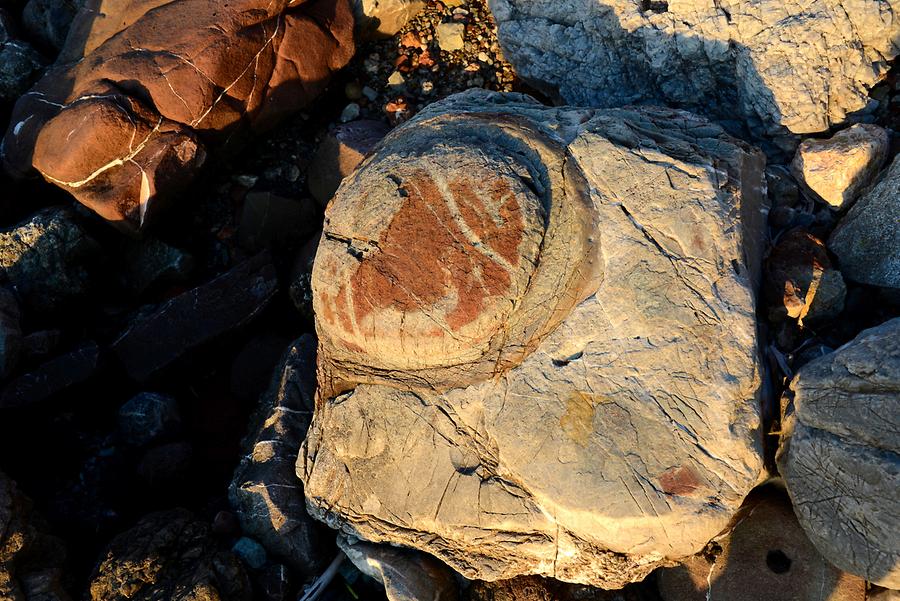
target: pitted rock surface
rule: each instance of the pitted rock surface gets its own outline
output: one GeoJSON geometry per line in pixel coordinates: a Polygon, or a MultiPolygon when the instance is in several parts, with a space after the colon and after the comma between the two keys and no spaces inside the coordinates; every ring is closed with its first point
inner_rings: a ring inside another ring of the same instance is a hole
{"type": "Polygon", "coordinates": [[[393,131],[342,185],[328,209],[312,277],[319,343],[319,398],[311,430],[297,461],[311,514],[353,536],[426,550],[470,578],[496,580],[530,573],[613,588],[643,578],[655,567],[700,550],[727,522],[760,475],[759,370],[753,290],[759,280],[764,200],[762,154],[724,134],[722,128],[684,112],[665,109],[600,110],[544,107],[528,97],[471,91],[432,105],[407,124],[393,131]]]}
{"type": "Polygon", "coordinates": [[[825,557],[837,567],[888,588],[900,589],[900,515],[897,503],[897,492],[900,488],[900,322],[899,318],[862,332],[851,342],[832,353],[808,363],[797,374],[791,384],[794,397],[783,420],[783,437],[778,456],[778,464],[800,522],[812,542],[825,557]]]}
{"type": "Polygon", "coordinates": [[[222,146],[241,130],[266,128],[283,115],[310,102],[324,88],[332,72],[343,66],[353,54],[353,17],[348,0],[279,0],[267,3],[256,0],[242,0],[224,5],[206,0],[136,0],[128,2],[89,0],[77,15],[56,65],[16,104],[1,152],[7,171],[21,177],[36,169],[44,178],[72,193],[79,201],[125,229],[140,229],[161,207],[187,185],[204,161],[208,150],[222,146]]]}
{"type": "Polygon", "coordinates": [[[900,52],[900,2],[893,0],[785,2],[778,0],[701,2],[692,0],[489,0],[499,27],[499,38],[505,54],[521,76],[572,104],[606,107],[635,103],[662,103],[689,109],[726,121],[743,120],[756,137],[819,132],[845,120],[850,113],[871,109],[867,91],[887,73],[890,60],[900,52]]]}

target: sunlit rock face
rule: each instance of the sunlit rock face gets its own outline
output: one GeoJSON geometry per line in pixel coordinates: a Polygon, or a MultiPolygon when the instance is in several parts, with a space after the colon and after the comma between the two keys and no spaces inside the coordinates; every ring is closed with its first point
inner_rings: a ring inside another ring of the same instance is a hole
{"type": "Polygon", "coordinates": [[[12,175],[24,176],[36,170],[46,179],[72,193],[78,200],[107,219],[129,230],[139,229],[190,182],[210,150],[221,147],[242,130],[263,128],[311,101],[324,88],[332,72],[343,66],[352,55],[354,21],[348,0],[239,0],[225,4],[207,0],[89,0],[78,14],[56,64],[16,103],[2,147],[3,164],[12,175]]]}
{"type": "Polygon", "coordinates": [[[736,129],[747,127],[756,137],[820,132],[844,121],[849,114],[871,109],[867,91],[887,73],[890,60],[900,52],[900,0],[813,0],[809,2],[774,0],[744,1],[644,0],[488,0],[499,27],[499,39],[506,55],[520,76],[572,104],[606,107],[635,103],[660,103],[690,109],[714,118],[731,122],[736,129]]]}
{"type": "Polygon", "coordinates": [[[822,555],[836,566],[876,584],[893,589],[900,589],[900,512],[896,502],[900,481],[900,352],[900,319],[892,319],[876,327],[862,331],[855,339],[831,353],[808,363],[799,370],[790,385],[789,399],[782,423],[783,435],[777,456],[778,469],[784,478],[801,526],[822,555]]]}
{"type": "Polygon", "coordinates": [[[328,209],[312,277],[319,344],[319,395],[313,425],[296,464],[312,515],[360,538],[414,547],[432,553],[468,577],[493,580],[531,573],[612,588],[643,578],[655,567],[695,552],[724,527],[760,475],[760,383],[754,296],[763,239],[763,161],[761,153],[725,135],[721,128],[685,112],[666,109],[600,110],[544,107],[526,96],[471,91],[435,104],[390,134],[342,185],[328,209]]]}

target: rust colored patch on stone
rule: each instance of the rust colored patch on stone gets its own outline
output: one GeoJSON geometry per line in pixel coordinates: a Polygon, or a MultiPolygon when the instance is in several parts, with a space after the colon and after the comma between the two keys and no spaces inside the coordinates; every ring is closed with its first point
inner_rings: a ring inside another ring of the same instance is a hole
{"type": "Polygon", "coordinates": [[[676,468],[671,468],[662,473],[659,478],[660,485],[665,493],[675,495],[685,495],[693,493],[701,484],[696,474],[693,469],[687,466],[681,466],[676,468]]]}
{"type": "Polygon", "coordinates": [[[565,434],[575,443],[581,446],[585,446],[594,430],[593,422],[595,407],[608,401],[604,397],[580,391],[573,391],[566,400],[566,411],[560,419],[560,426],[565,434]]]}
{"type": "Polygon", "coordinates": [[[437,324],[444,322],[451,331],[457,331],[475,320],[484,309],[486,299],[505,294],[511,285],[512,271],[519,263],[519,246],[524,236],[524,220],[517,200],[508,183],[499,178],[489,182],[475,182],[463,175],[453,178],[444,191],[426,171],[419,171],[404,184],[408,195],[379,240],[378,250],[363,260],[347,284],[341,285],[334,306],[344,329],[351,332],[350,310],[357,325],[367,316],[382,309],[392,308],[404,313],[416,311],[433,312],[437,324]],[[499,224],[486,206],[485,200],[497,209],[499,224]],[[352,308],[347,306],[348,295],[352,308]]]}

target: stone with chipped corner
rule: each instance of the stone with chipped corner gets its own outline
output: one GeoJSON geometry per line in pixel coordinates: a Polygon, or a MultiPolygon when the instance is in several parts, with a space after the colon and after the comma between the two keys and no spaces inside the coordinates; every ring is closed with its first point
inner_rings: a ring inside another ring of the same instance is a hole
{"type": "Polygon", "coordinates": [[[92,268],[99,258],[100,247],[87,233],[81,225],[74,212],[65,207],[50,207],[40,211],[18,225],[0,233],[0,270],[21,300],[26,313],[57,311],[83,300],[92,287],[92,268]]]}
{"type": "Polygon", "coordinates": [[[791,169],[798,182],[816,198],[822,200],[835,211],[849,207],[861,192],[867,188],[878,174],[888,155],[890,140],[887,130],[876,125],[858,124],[840,131],[830,138],[822,140],[813,138],[805,140],[799,145],[791,165],[791,169]]]}
{"type": "Polygon", "coordinates": [[[103,554],[90,582],[89,591],[91,601],[149,601],[163,599],[200,601],[249,601],[253,598],[249,580],[239,560],[212,537],[208,524],[199,521],[186,509],[149,513],[132,528],[116,536],[103,554]]]}
{"type": "Polygon", "coordinates": [[[357,24],[357,31],[364,39],[377,39],[393,36],[403,28],[409,20],[416,16],[426,5],[422,0],[353,0],[353,8],[357,24]]]}
{"type": "Polygon", "coordinates": [[[881,586],[900,590],[900,504],[896,493],[900,488],[900,317],[862,332],[852,341],[830,354],[812,361],[802,367],[791,382],[792,402],[788,404],[782,422],[783,435],[776,460],[800,522],[815,547],[835,566],[881,586]]]}
{"type": "Polygon", "coordinates": [[[879,181],[857,201],[847,214],[841,219],[828,241],[828,248],[837,256],[840,269],[846,279],[860,283],[900,290],[900,155],[897,155],[890,166],[883,172],[879,181]]]}
{"type": "Polygon", "coordinates": [[[338,546],[361,572],[381,583],[384,587],[388,601],[457,601],[459,597],[459,585],[454,574],[447,566],[428,555],[414,550],[398,548],[388,545],[377,545],[339,535],[337,539],[338,546]]]}
{"type": "Polygon", "coordinates": [[[11,175],[23,177],[35,170],[111,222],[127,230],[138,230],[186,187],[205,160],[207,152],[239,139],[241,131],[265,129],[284,115],[306,105],[323,90],[331,74],[345,64],[353,54],[353,18],[348,0],[241,0],[224,4],[199,0],[121,2],[114,0],[88,0],[78,13],[57,62],[35,86],[17,102],[3,144],[2,161],[11,175]]]}
{"type": "Polygon", "coordinates": [[[698,551],[723,528],[760,476],[760,378],[753,289],[759,283],[765,200],[762,153],[725,135],[720,127],[685,112],[668,109],[614,109],[546,108],[525,95],[470,91],[434,104],[391,133],[343,184],[329,207],[312,277],[319,348],[319,403],[297,464],[311,514],[357,538],[412,547],[433,554],[470,579],[494,580],[532,574],[613,588],[644,578],[654,568],[698,551]]]}
{"type": "Polygon", "coordinates": [[[832,565],[817,551],[800,526],[782,485],[771,484],[753,492],[728,529],[713,540],[704,553],[690,558],[678,567],[661,570],[656,578],[664,601],[704,601],[718,599],[733,601],[755,601],[761,599],[776,601],[865,601],[867,585],[863,579],[841,571],[832,565]]]}
{"type": "Polygon", "coordinates": [[[757,137],[823,132],[845,120],[850,113],[863,113],[873,108],[867,91],[887,74],[891,59],[900,52],[900,0],[814,0],[808,3],[782,0],[700,2],[696,0],[490,0],[504,54],[523,78],[569,103],[605,107],[637,103],[662,103],[689,109],[748,128],[757,137]]]}
{"type": "Polygon", "coordinates": [[[843,311],[846,294],[846,287],[840,272],[832,266],[824,243],[808,231],[798,228],[784,233],[770,251],[766,264],[765,291],[769,307],[769,318],[774,321],[781,321],[789,318],[798,320],[801,325],[807,321],[812,323],[834,318],[843,311]]]}
{"type": "Polygon", "coordinates": [[[229,490],[229,499],[244,532],[255,538],[273,555],[279,558],[306,577],[316,576],[330,558],[323,550],[326,539],[319,524],[307,514],[302,486],[293,469],[299,447],[306,434],[312,414],[316,386],[315,375],[316,342],[313,336],[305,335],[290,345],[266,392],[262,395],[248,435],[244,442],[244,454],[234,474],[229,490]]]}
{"type": "Polygon", "coordinates": [[[12,601],[69,601],[70,597],[64,590],[62,585],[65,550],[60,541],[47,533],[45,524],[35,513],[31,502],[18,488],[15,482],[0,471],[0,599],[12,601]]]}

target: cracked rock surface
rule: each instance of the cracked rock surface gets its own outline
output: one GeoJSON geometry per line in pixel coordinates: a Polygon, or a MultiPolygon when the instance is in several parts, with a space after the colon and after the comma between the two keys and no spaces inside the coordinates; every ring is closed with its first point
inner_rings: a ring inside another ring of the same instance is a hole
{"type": "Polygon", "coordinates": [[[530,573],[613,588],[644,578],[653,568],[698,551],[724,527],[761,474],[759,368],[753,289],[759,282],[764,206],[762,153],[727,136],[719,126],[677,110],[546,108],[524,95],[469,91],[433,105],[387,136],[338,191],[328,210],[312,277],[319,343],[319,402],[297,464],[311,514],[350,535],[429,551],[469,578],[496,580],[530,573]]]}
{"type": "Polygon", "coordinates": [[[229,498],[245,532],[257,538],[269,552],[283,560],[306,576],[315,575],[323,566],[324,554],[319,551],[326,543],[323,528],[307,514],[301,484],[294,471],[295,458],[310,423],[315,395],[315,338],[311,335],[304,335],[290,346],[268,389],[262,396],[253,420],[251,431],[244,443],[245,451],[229,488],[229,498]]]}
{"type": "Polygon", "coordinates": [[[895,589],[900,588],[900,517],[896,501],[900,483],[900,317],[862,332],[851,342],[832,353],[808,363],[797,374],[791,384],[794,397],[783,420],[783,437],[778,456],[778,464],[800,522],[812,542],[826,558],[836,566],[876,584],[895,589]]]}
{"type": "Polygon", "coordinates": [[[77,15],[57,63],[16,103],[1,151],[5,167],[13,175],[24,176],[36,169],[45,179],[72,193],[79,201],[126,230],[140,229],[161,207],[187,186],[210,150],[224,146],[239,130],[264,129],[282,116],[307,104],[323,90],[331,74],[348,62],[354,50],[352,12],[347,0],[277,0],[273,2],[242,0],[225,5],[199,0],[120,2],[112,0],[89,0],[77,15]]]}
{"type": "Polygon", "coordinates": [[[692,0],[490,0],[505,54],[521,76],[568,103],[604,107],[636,103],[662,103],[689,109],[726,121],[743,120],[756,137],[819,132],[844,121],[850,113],[872,109],[867,91],[887,73],[889,61],[900,52],[900,0],[885,0],[786,2],[780,0],[699,2],[692,0]]]}

